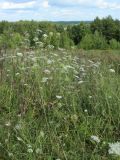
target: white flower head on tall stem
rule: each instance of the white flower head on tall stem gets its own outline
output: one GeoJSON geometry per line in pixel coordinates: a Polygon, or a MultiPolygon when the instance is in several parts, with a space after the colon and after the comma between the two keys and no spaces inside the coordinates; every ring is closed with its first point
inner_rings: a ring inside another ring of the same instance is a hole
{"type": "Polygon", "coordinates": [[[95,135],[91,136],[91,139],[96,142],[99,143],[100,143],[100,140],[98,136],[93,136],[95,135]]]}
{"type": "Polygon", "coordinates": [[[115,142],[117,143],[109,143],[109,148],[108,153],[111,154],[118,156],[120,156],[120,142],[115,142]]]}

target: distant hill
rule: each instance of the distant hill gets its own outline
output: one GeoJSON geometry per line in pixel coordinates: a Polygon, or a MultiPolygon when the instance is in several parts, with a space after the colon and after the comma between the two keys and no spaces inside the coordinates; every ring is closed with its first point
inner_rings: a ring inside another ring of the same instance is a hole
{"type": "Polygon", "coordinates": [[[91,23],[93,21],[54,21],[53,23],[67,25],[76,25],[82,22],[88,24],[86,23],[91,23]]]}

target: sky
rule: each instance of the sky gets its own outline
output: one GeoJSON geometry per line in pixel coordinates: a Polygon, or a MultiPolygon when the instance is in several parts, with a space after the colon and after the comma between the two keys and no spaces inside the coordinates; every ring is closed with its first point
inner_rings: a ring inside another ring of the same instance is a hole
{"type": "Polygon", "coordinates": [[[80,21],[93,20],[97,16],[101,18],[110,15],[115,19],[119,19],[120,21],[120,0],[0,0],[0,21],[3,20],[11,21],[26,20],[34,20],[43,21],[41,20],[48,21],[80,21]]]}

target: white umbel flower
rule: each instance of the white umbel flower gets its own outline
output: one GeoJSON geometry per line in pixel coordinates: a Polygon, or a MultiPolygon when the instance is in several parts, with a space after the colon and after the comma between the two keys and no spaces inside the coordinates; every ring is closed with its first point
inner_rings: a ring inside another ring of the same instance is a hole
{"type": "Polygon", "coordinates": [[[11,126],[11,122],[9,121],[5,123],[5,126],[10,127],[11,126]]]}
{"type": "Polygon", "coordinates": [[[58,99],[61,99],[62,97],[63,96],[56,95],[57,100],[58,99]]]}
{"type": "Polygon", "coordinates": [[[17,137],[18,142],[19,141],[23,141],[23,139],[19,137],[17,137]]]}
{"type": "Polygon", "coordinates": [[[13,153],[10,153],[9,151],[8,155],[9,157],[13,157],[13,153]]]}
{"type": "Polygon", "coordinates": [[[29,153],[33,153],[33,149],[32,148],[28,148],[27,151],[29,153]]]}
{"type": "Polygon", "coordinates": [[[79,83],[77,84],[81,84],[85,82],[81,80],[77,82],[79,83]]]}
{"type": "Polygon", "coordinates": [[[113,69],[109,69],[109,72],[114,73],[115,73],[115,70],[113,69]]]}
{"type": "Polygon", "coordinates": [[[86,109],[83,111],[87,113],[89,111],[86,109]]]}
{"type": "Polygon", "coordinates": [[[113,154],[119,156],[120,156],[120,142],[115,142],[117,143],[109,143],[109,148],[108,152],[109,154],[113,154]]]}
{"type": "Polygon", "coordinates": [[[47,34],[43,34],[43,37],[48,37],[48,35],[47,34]]]}
{"type": "Polygon", "coordinates": [[[45,74],[50,74],[51,73],[50,70],[46,69],[44,71],[45,74]]]}
{"type": "Polygon", "coordinates": [[[17,56],[22,57],[23,57],[23,53],[18,52],[17,55],[17,56]]]}
{"type": "Polygon", "coordinates": [[[40,131],[40,137],[44,138],[42,137],[44,137],[44,132],[42,131],[40,131]]]}
{"type": "Polygon", "coordinates": [[[96,142],[99,143],[100,143],[100,140],[98,136],[93,136],[95,135],[91,136],[91,139],[96,142]]]}
{"type": "Polygon", "coordinates": [[[43,77],[41,82],[44,83],[45,83],[49,80],[48,79],[47,77],[43,77]]]}
{"type": "Polygon", "coordinates": [[[35,152],[37,153],[35,154],[41,154],[42,153],[42,149],[38,148],[37,148],[35,152]]]}
{"type": "Polygon", "coordinates": [[[21,74],[17,72],[15,75],[17,76],[21,74]]]}

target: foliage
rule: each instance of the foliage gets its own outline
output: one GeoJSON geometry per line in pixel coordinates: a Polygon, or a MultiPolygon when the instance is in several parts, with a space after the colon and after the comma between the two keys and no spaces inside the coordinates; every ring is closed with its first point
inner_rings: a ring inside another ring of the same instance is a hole
{"type": "Polygon", "coordinates": [[[109,45],[111,49],[120,49],[120,42],[119,42],[115,39],[113,39],[109,41],[110,45],[109,45]]]}
{"type": "Polygon", "coordinates": [[[95,21],[91,23],[91,29],[93,33],[97,30],[99,32],[103,34],[108,41],[112,39],[117,39],[115,40],[120,41],[120,21],[118,20],[113,20],[111,16],[106,17],[108,18],[99,19],[98,17],[94,20],[95,21]]]}
{"type": "Polygon", "coordinates": [[[21,46],[21,45],[23,38],[19,33],[12,33],[9,31],[5,31],[4,33],[0,35],[0,48],[5,48],[3,49],[10,48],[15,48],[21,46]]]}
{"type": "MultiPolygon", "coordinates": [[[[119,47],[120,37],[120,22],[119,20],[115,20],[110,16],[107,17],[102,19],[96,18],[93,22],[89,23],[84,22],[80,22],[80,24],[76,23],[69,24],[69,23],[65,24],[61,22],[61,23],[44,22],[30,21],[9,22],[5,21],[0,22],[0,40],[1,46],[3,46],[9,48],[14,48],[18,46],[19,46],[19,42],[22,41],[23,46],[27,47],[36,48],[43,46],[43,48],[45,48],[51,45],[54,46],[54,49],[63,48],[67,49],[71,49],[71,47],[78,47],[86,49],[97,49],[114,48],[112,43],[113,43],[113,39],[117,42],[115,42],[119,47]],[[9,37],[13,40],[11,41],[6,41],[10,38],[9,37]],[[92,42],[92,38],[93,40],[95,42],[92,42]],[[26,36],[27,33],[27,38],[26,36]],[[15,36],[14,38],[12,37],[15,36]]],[[[114,47],[118,49],[120,48],[118,47],[114,47]]]]}
{"type": "Polygon", "coordinates": [[[68,32],[70,37],[74,42],[76,46],[81,40],[83,36],[86,36],[84,35],[90,32],[89,27],[89,26],[83,23],[78,24],[80,25],[75,25],[71,27],[68,27],[68,32]]]}
{"type": "Polygon", "coordinates": [[[74,45],[73,41],[69,39],[68,34],[65,32],[64,31],[61,35],[60,43],[60,47],[63,48],[69,49],[71,45],[72,47],[74,45]]]}
{"type": "Polygon", "coordinates": [[[94,34],[86,34],[82,39],[79,45],[80,48],[87,49],[94,49],[92,48],[97,49],[106,49],[107,47],[107,43],[104,37],[100,34],[99,33],[97,30],[94,34]]]}

